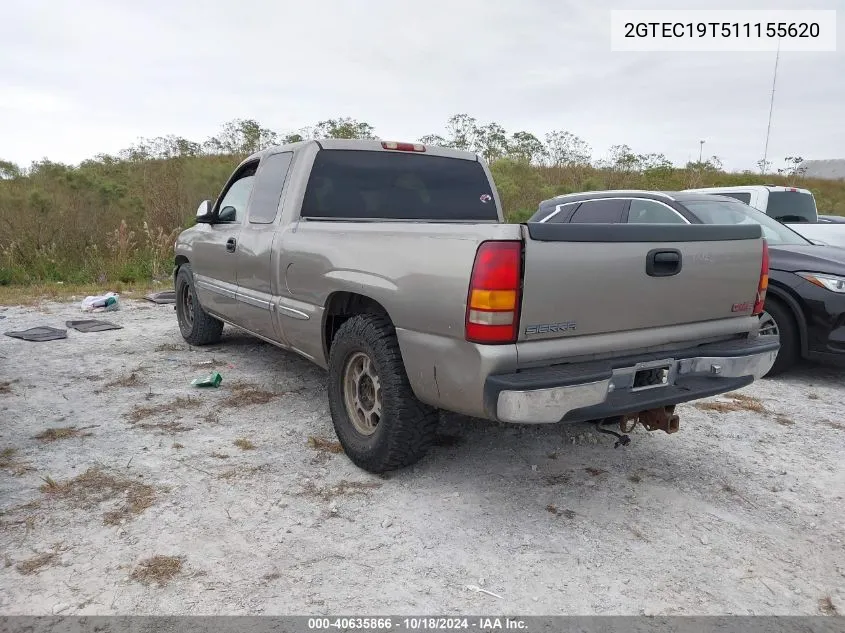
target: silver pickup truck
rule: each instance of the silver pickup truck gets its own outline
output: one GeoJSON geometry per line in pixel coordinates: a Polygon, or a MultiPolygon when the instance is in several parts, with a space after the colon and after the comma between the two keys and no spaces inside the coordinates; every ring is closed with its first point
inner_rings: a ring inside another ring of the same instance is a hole
{"type": "Polygon", "coordinates": [[[421,144],[327,139],[276,147],[251,155],[236,168],[217,200],[200,203],[195,226],[181,233],[175,245],[176,310],[182,337],[192,345],[217,343],[226,322],[328,369],[328,395],[333,423],[342,446],[354,464],[375,473],[412,464],[423,456],[435,437],[439,409],[510,423],[551,423],[588,420],[674,432],[679,427],[673,405],[743,387],[767,372],[777,354],[777,342],[756,334],[767,283],[767,249],[758,225],[505,224],[497,192],[486,164],[475,154],[421,144]]]}

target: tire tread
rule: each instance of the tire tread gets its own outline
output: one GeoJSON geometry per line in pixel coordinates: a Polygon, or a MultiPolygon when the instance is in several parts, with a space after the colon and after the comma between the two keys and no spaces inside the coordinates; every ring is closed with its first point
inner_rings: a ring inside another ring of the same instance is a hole
{"type": "Polygon", "coordinates": [[[185,341],[194,346],[201,346],[218,343],[221,339],[224,323],[218,319],[208,314],[202,307],[198,299],[193,279],[193,273],[189,264],[184,264],[178,269],[175,287],[178,303],[180,294],[180,283],[184,282],[190,286],[194,296],[194,317],[191,332],[186,336],[180,325],[180,331],[185,341]]]}
{"type": "Polygon", "coordinates": [[[411,465],[423,457],[433,443],[439,421],[438,410],[417,400],[410,385],[393,325],[386,316],[366,314],[352,317],[342,324],[335,336],[331,350],[329,365],[329,398],[333,422],[340,441],[351,460],[366,471],[381,473],[411,465]],[[372,445],[361,451],[361,442],[349,442],[348,430],[356,434],[348,418],[343,399],[342,380],[343,364],[352,346],[370,351],[372,360],[377,365],[381,384],[383,413],[380,425],[385,424],[387,428],[379,429],[372,438],[372,445]]]}

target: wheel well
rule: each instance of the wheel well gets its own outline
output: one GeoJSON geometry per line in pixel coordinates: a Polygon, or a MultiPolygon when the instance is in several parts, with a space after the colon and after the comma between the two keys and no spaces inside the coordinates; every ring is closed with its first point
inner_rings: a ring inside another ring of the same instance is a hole
{"type": "Polygon", "coordinates": [[[326,359],[328,358],[334,335],[343,323],[353,316],[364,314],[372,314],[384,316],[390,319],[388,312],[381,304],[369,297],[360,294],[348,292],[336,292],[329,297],[324,315],[323,339],[326,359]]]}
{"type": "Polygon", "coordinates": [[[173,276],[174,282],[179,269],[182,265],[190,263],[186,256],[180,255],[175,256],[175,264],[173,272],[173,276]]]}
{"type": "Polygon", "coordinates": [[[806,352],[808,344],[807,340],[806,323],[800,307],[795,300],[781,292],[776,291],[772,293],[772,287],[770,287],[765,300],[772,300],[782,306],[792,318],[797,326],[800,350],[802,354],[806,352]]]}

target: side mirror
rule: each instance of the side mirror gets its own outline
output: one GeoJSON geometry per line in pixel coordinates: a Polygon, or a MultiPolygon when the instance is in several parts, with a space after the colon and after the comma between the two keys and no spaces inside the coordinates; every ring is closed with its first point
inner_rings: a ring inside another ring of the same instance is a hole
{"type": "Polygon", "coordinates": [[[212,202],[209,200],[205,200],[200,203],[197,209],[196,214],[196,223],[211,223],[212,217],[211,213],[212,211],[212,202]]]}

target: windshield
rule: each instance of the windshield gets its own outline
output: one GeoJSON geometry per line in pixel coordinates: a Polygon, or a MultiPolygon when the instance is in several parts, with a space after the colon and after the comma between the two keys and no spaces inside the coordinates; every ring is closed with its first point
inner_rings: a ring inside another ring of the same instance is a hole
{"type": "Polygon", "coordinates": [[[769,191],[766,213],[770,216],[782,222],[808,222],[815,223],[817,219],[817,212],[814,199],[811,194],[791,191],[769,191]]]}
{"type": "Polygon", "coordinates": [[[695,201],[683,202],[684,206],[704,224],[743,224],[756,223],[762,226],[763,235],[769,244],[798,245],[812,244],[797,233],[765,214],[739,201],[715,200],[709,201],[695,201]]]}

